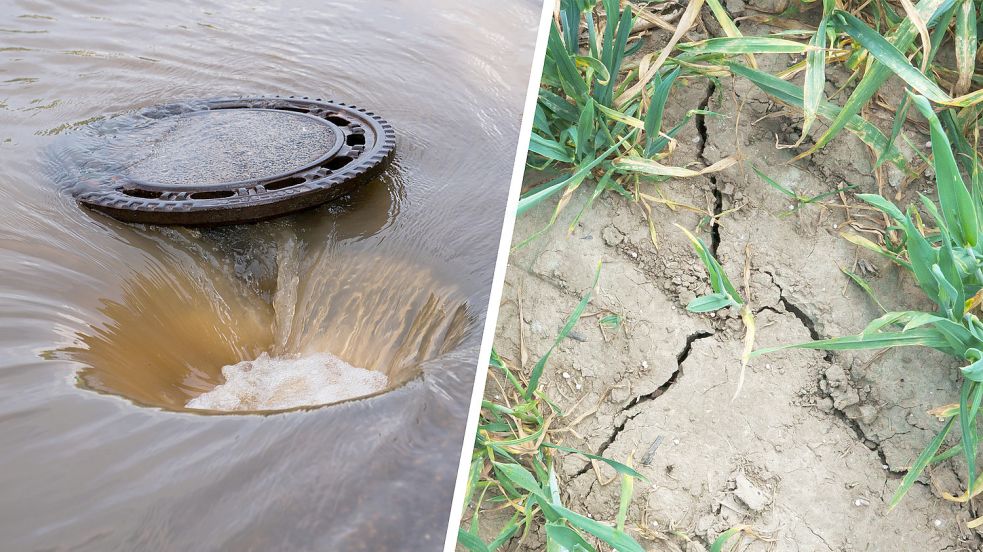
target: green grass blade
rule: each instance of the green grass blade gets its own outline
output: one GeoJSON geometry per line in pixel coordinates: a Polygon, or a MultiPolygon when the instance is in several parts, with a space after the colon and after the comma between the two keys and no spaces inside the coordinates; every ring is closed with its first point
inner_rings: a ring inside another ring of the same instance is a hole
{"type": "Polygon", "coordinates": [[[732,538],[750,528],[749,526],[743,525],[738,525],[723,532],[715,539],[710,548],[710,552],[722,552],[725,544],[732,538]]]}
{"type": "MultiPolygon", "coordinates": [[[[802,155],[808,155],[822,148],[826,145],[842,131],[879,90],[882,86],[893,74],[891,69],[876,61],[870,67],[863,78],[815,145],[802,155]]],[[[905,51],[913,42],[917,34],[917,28],[908,20],[904,18],[890,35],[889,40],[898,51],[905,51]]],[[[955,0],[922,0],[916,7],[919,14],[925,22],[933,19],[936,13],[955,0]]],[[[905,169],[902,164],[899,168],[905,169]]],[[[877,148],[877,152],[883,151],[877,148]]]]}
{"type": "Polygon", "coordinates": [[[546,552],[594,552],[597,550],[584,540],[582,536],[574,530],[560,522],[552,522],[547,524],[545,529],[547,544],[546,552]]]}
{"type": "Polygon", "coordinates": [[[645,115],[644,126],[647,145],[646,154],[654,141],[659,138],[662,126],[663,118],[666,102],[672,87],[680,72],[680,68],[677,67],[659,80],[654,88],[648,110],[645,115]]]}
{"type": "Polygon", "coordinates": [[[609,169],[598,182],[594,190],[588,199],[584,204],[581,209],[571,222],[568,228],[568,233],[572,233],[582,217],[590,208],[596,199],[606,190],[614,188],[611,179],[615,169],[609,169]]]}
{"type": "Polygon", "coordinates": [[[532,474],[522,466],[515,464],[492,462],[494,469],[499,473],[517,486],[529,492],[533,495],[545,514],[549,510],[558,517],[564,519],[574,527],[587,532],[602,540],[619,552],[645,552],[643,548],[633,539],[625,533],[576,513],[558,504],[551,504],[548,496],[532,474]]]}
{"type": "Polygon", "coordinates": [[[922,452],[907,472],[898,488],[895,492],[889,504],[889,510],[894,508],[900,501],[917,480],[928,465],[940,447],[951,428],[955,418],[950,418],[943,427],[942,429],[922,452]]]}
{"type": "Polygon", "coordinates": [[[603,161],[635,133],[632,131],[618,142],[592,161],[581,166],[575,173],[564,179],[551,182],[550,185],[537,188],[529,192],[520,198],[517,209],[517,214],[521,215],[544,200],[571,185],[578,185],[589,175],[591,170],[603,161]]]}
{"type": "Polygon", "coordinates": [[[536,153],[548,159],[569,163],[573,162],[573,159],[565,148],[557,142],[543,137],[533,132],[530,137],[529,151],[536,153]]]}
{"type": "MultiPolygon", "coordinates": [[[[911,102],[907,94],[902,98],[902,103],[896,113],[891,133],[887,142],[893,146],[903,127],[907,119],[907,115],[911,102]]],[[[887,160],[887,148],[880,153],[874,166],[875,171],[887,160]]]]}
{"type": "Polygon", "coordinates": [[[857,194],[856,197],[868,203],[892,217],[895,221],[902,222],[906,220],[906,218],[900,209],[888,200],[877,194],[857,194]]]}
{"type": "Polygon", "coordinates": [[[695,42],[678,44],[678,48],[683,51],[694,55],[713,54],[722,54],[726,55],[770,53],[799,54],[815,50],[815,47],[807,43],[802,43],[780,38],[748,36],[740,37],[725,37],[713,38],[695,42]]]}
{"type": "Polygon", "coordinates": [[[616,529],[619,531],[624,531],[626,521],[631,500],[633,494],[634,482],[634,478],[627,475],[621,475],[621,490],[619,498],[619,507],[616,519],[616,529]]]}
{"type": "Polygon", "coordinates": [[[518,514],[515,514],[510,520],[495,539],[488,544],[488,549],[491,551],[496,551],[506,543],[516,532],[520,527],[518,520],[518,514]]]}
{"type": "Polygon", "coordinates": [[[519,464],[504,463],[492,461],[493,468],[515,485],[535,495],[545,499],[547,498],[543,489],[532,474],[526,469],[519,464]]]}
{"type": "Polygon", "coordinates": [[[718,22],[721,26],[728,37],[737,38],[743,36],[736,25],[731,18],[726,10],[718,0],[707,0],[706,2],[708,6],[718,22]]]}
{"type": "Polygon", "coordinates": [[[556,347],[570,332],[576,324],[591,298],[593,290],[597,285],[599,279],[601,268],[601,263],[598,263],[591,286],[585,293],[577,306],[570,315],[565,325],[559,333],[551,346],[543,356],[538,360],[533,369],[530,376],[529,384],[525,392],[525,399],[531,399],[538,388],[538,384],[545,366],[551,354],[556,347]]]}
{"type": "Polygon", "coordinates": [[[806,53],[806,68],[803,89],[803,109],[804,117],[801,136],[805,137],[816,118],[819,106],[824,100],[826,51],[825,50],[827,29],[829,18],[829,9],[827,5],[833,3],[828,0],[824,0],[824,14],[819,23],[817,29],[810,42],[811,50],[806,53]]]}
{"type": "Polygon", "coordinates": [[[778,183],[763,173],[757,166],[752,163],[750,165],[752,169],[764,182],[788,197],[794,200],[798,201],[798,195],[790,189],[778,183]]]}
{"type": "Polygon", "coordinates": [[[581,112],[577,130],[577,137],[575,159],[582,159],[593,156],[594,152],[595,124],[595,110],[594,108],[595,102],[588,98],[586,107],[581,112]]]}
{"type": "Polygon", "coordinates": [[[966,379],[976,382],[983,382],[983,360],[976,360],[969,365],[960,368],[961,372],[966,379]]]}
{"type": "Polygon", "coordinates": [[[671,138],[675,137],[684,126],[698,114],[709,115],[715,115],[714,113],[704,110],[691,110],[685,115],[683,119],[667,132],[663,133],[667,136],[659,136],[652,142],[647,145],[645,152],[646,157],[651,157],[665,149],[669,144],[671,138]]]}
{"type": "Polygon", "coordinates": [[[557,94],[548,90],[541,89],[539,93],[539,105],[555,114],[558,118],[560,122],[571,125],[578,121],[579,115],[577,108],[565,99],[557,94]]]}
{"type": "Polygon", "coordinates": [[[717,293],[727,296],[735,303],[739,305],[745,302],[728,278],[720,264],[713,256],[703,241],[695,236],[685,228],[676,224],[677,228],[683,231],[693,246],[709,274],[712,289],[717,293]]]}
{"type": "Polygon", "coordinates": [[[877,305],[882,311],[887,312],[887,310],[878,299],[869,283],[860,276],[846,269],[842,268],[840,270],[862,289],[877,305]]]}
{"type": "Polygon", "coordinates": [[[970,398],[974,390],[979,384],[970,380],[965,380],[960,389],[959,416],[961,438],[963,446],[964,456],[967,466],[968,478],[967,489],[971,492],[974,487],[974,483],[976,479],[976,464],[977,444],[975,426],[975,418],[970,411],[970,398]]]}
{"type": "Polygon", "coordinates": [[[924,346],[944,350],[948,348],[949,343],[939,331],[933,328],[917,328],[909,331],[874,333],[876,334],[847,336],[815,341],[756,350],[751,355],[755,356],[790,349],[839,350],[856,350],[889,348],[907,346],[924,346]]]}
{"type": "Polygon", "coordinates": [[[839,28],[853,38],[883,65],[913,88],[936,103],[945,103],[953,101],[950,96],[921,72],[910,64],[905,56],[893,45],[878,33],[866,25],[860,19],[847,12],[839,10],[834,12],[833,19],[839,28]]]}
{"type": "Polygon", "coordinates": [[[554,506],[555,510],[573,526],[593,535],[607,544],[618,552],[647,552],[632,537],[621,531],[576,513],[562,506],[554,506]]]}
{"type": "Polygon", "coordinates": [[[607,67],[599,60],[591,56],[575,56],[574,59],[575,65],[579,68],[591,69],[595,73],[594,78],[600,85],[606,85],[610,80],[611,76],[607,67]]]}
{"type": "Polygon", "coordinates": [[[644,476],[632,468],[624,464],[605,457],[584,452],[580,450],[550,443],[544,442],[541,446],[555,449],[584,456],[591,459],[603,462],[607,464],[620,474],[642,480],[646,480],[644,476]]]}
{"type": "Polygon", "coordinates": [[[572,56],[578,54],[579,44],[579,27],[581,12],[583,6],[583,2],[563,2],[560,6],[559,18],[563,33],[563,41],[565,45],[566,52],[572,56]]]}
{"type": "MultiPolygon", "coordinates": [[[[745,77],[765,92],[783,102],[801,109],[805,106],[801,89],[775,76],[730,62],[728,66],[733,73],[745,77]]],[[[843,125],[867,144],[879,155],[886,155],[888,159],[901,170],[906,170],[906,161],[900,153],[874,125],[854,113],[845,119],[843,125]]],[[[835,121],[843,115],[843,110],[828,102],[822,101],[819,106],[817,112],[821,117],[835,121]]],[[[813,147],[802,156],[807,154],[817,148],[813,147]]]]}
{"type": "MultiPolygon", "coordinates": [[[[521,215],[526,211],[537,205],[544,200],[569,186],[575,186],[580,184],[589,174],[591,164],[588,164],[589,168],[585,171],[583,167],[568,177],[554,180],[549,185],[532,190],[520,198],[517,209],[517,214],[521,215]]],[[[594,161],[600,161],[600,158],[594,161]]]]}
{"type": "MultiPolygon", "coordinates": [[[[607,67],[609,74],[615,76],[619,74],[625,53],[627,43],[633,23],[633,15],[630,8],[622,10],[619,18],[618,3],[607,2],[605,6],[608,25],[605,31],[605,38],[602,59],[607,67]]],[[[595,97],[601,105],[610,106],[613,102],[613,94],[616,84],[613,78],[604,85],[598,87],[595,91],[595,97]]]]}
{"type": "Polygon", "coordinates": [[[970,193],[962,179],[949,140],[926,97],[911,95],[914,105],[929,122],[939,199],[943,216],[950,229],[955,232],[961,243],[975,247],[978,241],[979,224],[977,218],[977,212],[970,193]]]}
{"type": "Polygon", "coordinates": [[[617,110],[607,107],[595,102],[596,108],[608,118],[612,120],[640,130],[645,129],[645,124],[642,120],[617,110]]]}
{"type": "Polygon", "coordinates": [[[698,297],[691,301],[686,306],[686,310],[693,313],[705,313],[715,311],[724,308],[739,305],[731,297],[724,293],[714,293],[698,297]]]}
{"type": "Polygon", "coordinates": [[[489,548],[482,542],[478,536],[465,531],[463,528],[459,528],[458,535],[458,543],[472,552],[489,552],[489,548]]]}
{"type": "Polygon", "coordinates": [[[576,101],[581,102],[585,100],[588,88],[562,40],[555,24],[550,27],[547,46],[547,52],[551,60],[555,63],[561,86],[565,93],[576,101]]]}
{"type": "Polygon", "coordinates": [[[849,184],[849,185],[826,192],[821,193],[811,197],[803,199],[802,202],[805,204],[810,204],[827,198],[838,194],[842,192],[850,191],[858,187],[854,184],[849,184]]]}

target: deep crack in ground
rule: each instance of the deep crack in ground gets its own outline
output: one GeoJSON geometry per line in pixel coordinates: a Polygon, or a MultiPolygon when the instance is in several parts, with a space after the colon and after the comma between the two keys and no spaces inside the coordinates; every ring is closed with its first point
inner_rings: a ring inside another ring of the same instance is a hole
{"type": "MultiPolygon", "coordinates": [[[[893,479],[905,474],[907,470],[897,470],[891,469],[885,453],[879,443],[868,438],[857,420],[851,418],[842,410],[835,407],[831,410],[832,415],[853,431],[858,441],[877,454],[882,466],[887,467],[886,471],[893,479]]],[[[809,333],[811,340],[817,341],[829,338],[820,334],[814,321],[806,314],[804,310],[793,302],[789,300],[783,287],[775,281],[774,273],[764,272],[771,278],[772,282],[779,290],[779,301],[785,311],[796,317],[809,333]]],[[[823,350],[823,359],[830,366],[836,361],[833,352],[828,350],[823,350]]],[[[820,383],[825,375],[821,374],[816,382],[818,395],[829,397],[829,393],[822,390],[820,383]]]]}
{"type": "MultiPolygon", "coordinates": [[[[687,336],[684,346],[676,356],[676,368],[667,380],[655,390],[649,393],[634,397],[620,412],[625,416],[604,442],[600,445],[596,454],[602,457],[607,449],[617,438],[625,428],[628,422],[642,412],[636,408],[647,402],[657,399],[666,393],[677,381],[683,370],[683,364],[689,356],[696,341],[714,336],[712,332],[701,330],[687,336]],[[628,411],[636,410],[632,413],[628,411]]],[[[585,474],[590,468],[591,464],[589,462],[571,478],[575,478],[585,474]]]]}
{"type": "MultiPolygon", "coordinates": [[[[707,176],[711,186],[713,201],[711,217],[709,225],[710,239],[709,249],[712,255],[716,257],[720,242],[720,234],[716,219],[723,212],[723,196],[718,186],[716,177],[712,175],[707,176]]],[[[716,84],[712,80],[708,82],[706,93],[700,103],[698,108],[700,112],[694,117],[695,125],[699,135],[699,150],[696,157],[705,163],[710,164],[705,155],[705,151],[708,141],[708,131],[704,114],[716,89],[716,84]]]]}

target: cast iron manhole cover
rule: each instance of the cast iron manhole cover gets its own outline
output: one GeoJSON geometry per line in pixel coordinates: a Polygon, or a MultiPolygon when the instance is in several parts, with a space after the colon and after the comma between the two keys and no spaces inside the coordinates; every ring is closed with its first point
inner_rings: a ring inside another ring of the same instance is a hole
{"type": "Polygon", "coordinates": [[[111,168],[96,178],[86,178],[72,188],[78,202],[124,221],[159,224],[209,225],[254,221],[314,206],[340,197],[380,173],[393,154],[395,139],[392,127],[377,115],[350,105],[308,98],[261,97],[210,100],[150,107],[138,113],[141,124],[113,132],[112,152],[116,159],[111,168]]]}

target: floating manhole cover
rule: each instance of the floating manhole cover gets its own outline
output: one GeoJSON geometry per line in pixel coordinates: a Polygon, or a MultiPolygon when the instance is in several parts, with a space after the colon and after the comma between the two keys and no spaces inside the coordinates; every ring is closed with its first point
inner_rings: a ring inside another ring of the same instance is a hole
{"type": "Polygon", "coordinates": [[[212,100],[152,107],[137,113],[138,124],[119,127],[103,123],[100,134],[111,134],[110,162],[102,162],[98,176],[87,175],[72,188],[77,201],[124,221],[163,224],[207,225],[254,221],[317,205],[341,197],[380,172],[391,157],[395,142],[392,126],[374,114],[350,105],[305,98],[262,97],[212,100]]]}

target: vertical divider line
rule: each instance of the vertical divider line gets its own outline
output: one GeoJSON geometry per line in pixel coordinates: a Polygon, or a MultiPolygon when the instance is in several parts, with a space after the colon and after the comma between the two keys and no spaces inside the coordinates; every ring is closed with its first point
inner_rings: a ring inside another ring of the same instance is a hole
{"type": "Polygon", "coordinates": [[[548,31],[556,0],[544,0],[540,18],[516,150],[508,198],[506,205],[499,249],[494,272],[482,339],[476,366],[476,372],[467,423],[463,438],[460,460],[444,544],[444,552],[455,552],[458,530],[465,506],[463,502],[478,419],[487,376],[488,360],[491,354],[516,217],[516,213],[527,156],[544,63],[548,31]]]}

